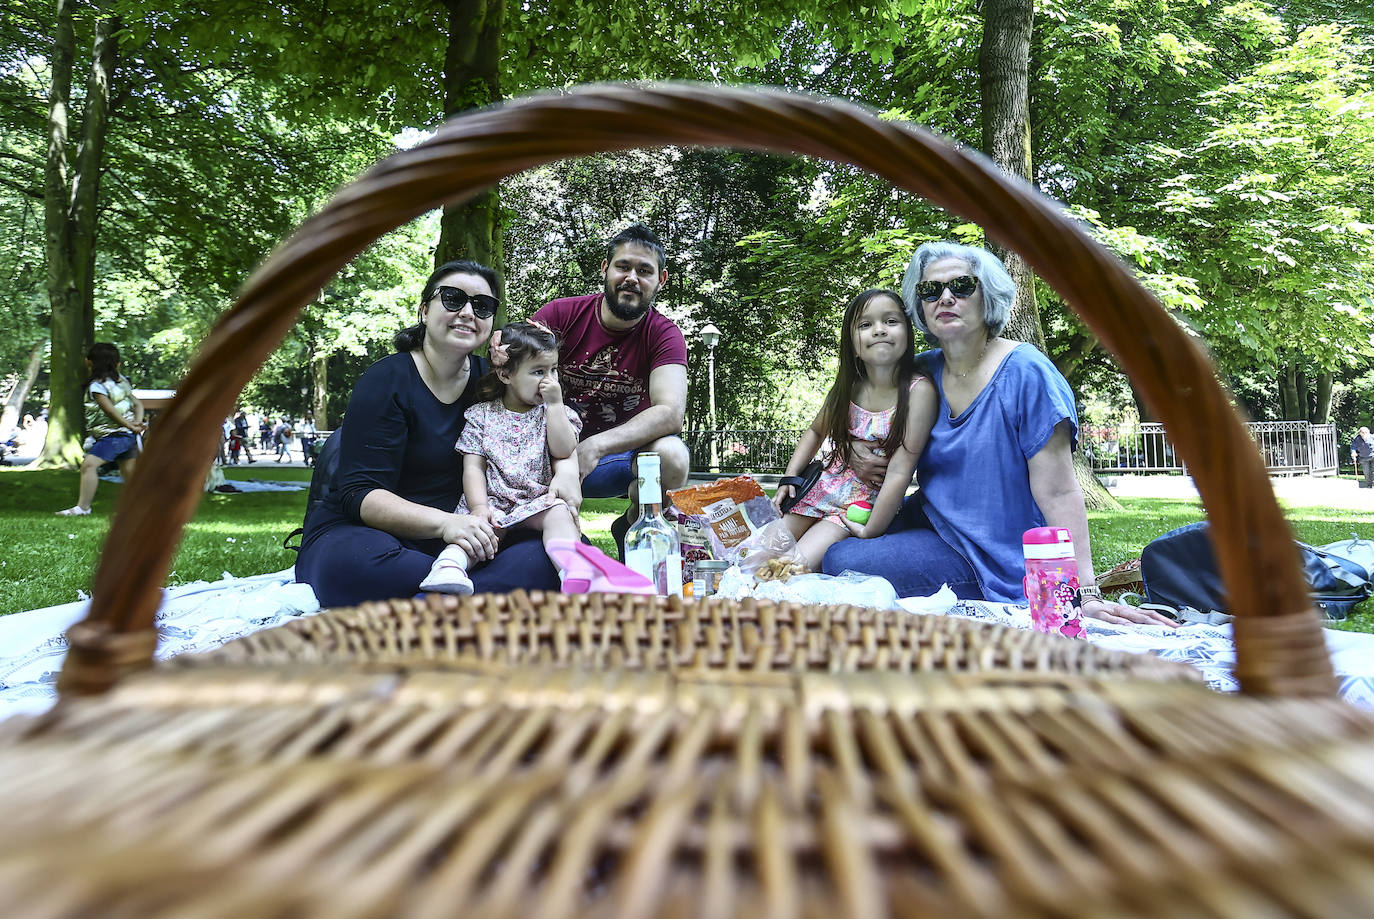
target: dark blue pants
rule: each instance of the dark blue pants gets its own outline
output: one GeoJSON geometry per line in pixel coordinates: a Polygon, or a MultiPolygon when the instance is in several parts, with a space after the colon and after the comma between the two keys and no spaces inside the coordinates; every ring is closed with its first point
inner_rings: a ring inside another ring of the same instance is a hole
{"type": "Polygon", "coordinates": [[[823,574],[838,575],[848,570],[884,577],[892,583],[899,597],[932,595],[945,583],[960,599],[983,599],[983,592],[973,567],[962,555],[942,539],[933,528],[917,497],[907,499],[884,535],[873,539],[847,538],[837,543],[828,550],[822,561],[823,574]]]}
{"type": "MultiPolygon", "coordinates": [[[[296,565],[296,581],[310,584],[323,608],[355,605],[365,601],[412,597],[419,592],[419,586],[443,547],[441,540],[408,541],[367,526],[343,524],[330,527],[301,548],[296,565]]],[[[469,573],[477,593],[502,593],[518,588],[560,590],[557,570],[545,554],[539,531],[517,528],[506,533],[496,558],[472,566],[469,573]]]]}

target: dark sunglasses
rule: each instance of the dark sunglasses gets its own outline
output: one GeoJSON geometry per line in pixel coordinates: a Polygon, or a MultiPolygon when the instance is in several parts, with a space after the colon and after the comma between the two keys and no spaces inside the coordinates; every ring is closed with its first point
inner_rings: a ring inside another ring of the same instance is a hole
{"type": "Polygon", "coordinates": [[[916,286],[916,292],[920,299],[926,302],[933,302],[939,299],[945,288],[949,289],[954,296],[961,299],[971,296],[978,287],[978,278],[968,275],[962,275],[943,282],[937,281],[921,281],[916,286]]]}
{"type": "Polygon", "coordinates": [[[479,294],[473,296],[458,288],[447,286],[441,286],[437,290],[441,303],[446,310],[453,313],[459,313],[466,305],[471,304],[473,315],[479,319],[488,319],[495,315],[499,307],[499,302],[494,296],[479,294]]]}

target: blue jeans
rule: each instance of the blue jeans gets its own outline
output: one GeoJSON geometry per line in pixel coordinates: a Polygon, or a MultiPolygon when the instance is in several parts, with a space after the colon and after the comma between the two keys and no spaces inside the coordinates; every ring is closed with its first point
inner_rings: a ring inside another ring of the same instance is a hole
{"type": "MultiPolygon", "coordinates": [[[[414,541],[400,539],[383,531],[361,525],[343,524],[330,527],[301,548],[296,565],[296,580],[311,585],[322,607],[352,606],[367,601],[414,597],[444,544],[439,540],[414,541]]],[[[561,588],[557,570],[544,552],[540,531],[518,528],[506,532],[501,549],[491,561],[475,564],[468,571],[477,593],[505,593],[517,588],[557,591],[561,588]]]]}
{"type": "Polygon", "coordinates": [[[632,466],[634,456],[640,451],[630,450],[622,453],[612,454],[603,457],[594,469],[582,482],[581,486],[583,498],[606,498],[623,497],[627,495],[629,485],[635,478],[632,466]]]}
{"type": "Polygon", "coordinates": [[[899,597],[932,595],[945,583],[960,599],[983,599],[983,591],[972,565],[935,532],[917,497],[907,499],[884,535],[873,539],[865,540],[852,537],[840,541],[828,550],[822,561],[822,572],[828,575],[838,575],[848,570],[884,577],[892,583],[899,597]]]}

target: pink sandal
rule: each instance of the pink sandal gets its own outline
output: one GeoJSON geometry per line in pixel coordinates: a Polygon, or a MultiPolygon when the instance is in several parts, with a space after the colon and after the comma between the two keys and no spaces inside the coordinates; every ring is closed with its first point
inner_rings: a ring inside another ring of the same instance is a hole
{"type": "Polygon", "coordinates": [[[550,540],[546,545],[546,550],[553,561],[561,568],[563,593],[603,592],[654,595],[656,590],[650,581],[607,555],[595,547],[578,541],[566,540],[550,540]]]}
{"type": "Polygon", "coordinates": [[[588,590],[594,592],[608,592],[649,595],[658,594],[655,586],[648,578],[606,555],[601,549],[578,541],[575,545],[577,553],[597,570],[588,590]]]}
{"type": "Polygon", "coordinates": [[[578,543],[571,540],[556,539],[548,542],[545,547],[547,553],[559,568],[562,584],[561,589],[563,593],[587,593],[597,572],[579,554],[575,548],[578,543]]]}

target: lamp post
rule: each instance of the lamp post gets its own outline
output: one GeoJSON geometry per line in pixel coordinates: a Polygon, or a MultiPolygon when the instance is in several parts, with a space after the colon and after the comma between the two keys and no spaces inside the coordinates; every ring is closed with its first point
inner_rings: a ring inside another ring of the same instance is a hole
{"type": "Polygon", "coordinates": [[[711,463],[712,471],[720,472],[717,427],[715,389],[714,370],[714,354],[716,346],[721,336],[720,330],[713,324],[709,323],[700,330],[700,338],[708,349],[709,411],[709,418],[711,429],[710,441],[711,445],[711,463]]]}

